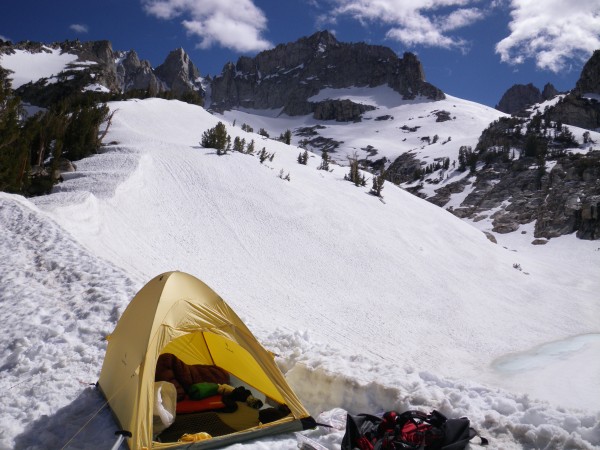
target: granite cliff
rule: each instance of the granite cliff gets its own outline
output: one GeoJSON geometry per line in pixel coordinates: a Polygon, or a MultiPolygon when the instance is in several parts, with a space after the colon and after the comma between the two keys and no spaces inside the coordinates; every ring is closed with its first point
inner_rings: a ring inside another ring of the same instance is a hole
{"type": "Polygon", "coordinates": [[[211,108],[218,111],[240,107],[258,109],[279,109],[290,116],[312,114],[321,119],[358,120],[364,109],[339,102],[330,102],[325,106],[318,100],[311,99],[324,88],[345,88],[355,86],[378,86],[386,84],[398,92],[406,99],[414,99],[420,96],[433,100],[446,98],[442,91],[425,81],[422,65],[413,53],[405,53],[401,59],[390,48],[362,43],[340,43],[329,31],[322,31],[290,43],[278,45],[273,49],[259,53],[255,58],[241,57],[236,64],[229,63],[224,66],[221,74],[213,79],[211,87],[211,108]]]}

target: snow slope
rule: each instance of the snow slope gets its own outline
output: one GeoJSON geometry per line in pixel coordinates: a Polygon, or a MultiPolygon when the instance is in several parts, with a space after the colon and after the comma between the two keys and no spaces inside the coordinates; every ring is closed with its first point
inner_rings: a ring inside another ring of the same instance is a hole
{"type": "Polygon", "coordinates": [[[13,72],[11,77],[12,81],[12,88],[16,89],[25,84],[31,82],[35,82],[42,78],[51,78],[66,69],[68,65],[75,62],[78,58],[75,54],[61,53],[60,49],[52,49],[44,46],[43,51],[36,53],[23,50],[16,50],[11,54],[0,54],[0,66],[13,72]]]}
{"type": "MultiPolygon", "coordinates": [[[[326,128],[315,130],[322,136],[343,143],[335,152],[331,153],[332,158],[343,164],[347,163],[347,157],[357,151],[360,158],[368,157],[365,147],[372,146],[378,153],[369,158],[373,161],[386,156],[390,162],[403,153],[412,151],[418,158],[433,163],[435,158],[447,157],[452,160],[457,159],[459,147],[463,145],[475,146],[481,133],[491,122],[505,115],[497,110],[472,102],[447,95],[445,100],[435,101],[420,98],[412,101],[403,100],[401,95],[385,84],[374,88],[356,87],[341,89],[326,88],[308,100],[315,102],[325,100],[350,100],[356,103],[373,106],[375,110],[364,113],[360,122],[318,121],[311,116],[288,116],[277,110],[249,110],[245,109],[225,111],[222,116],[232,123],[235,119],[238,124],[247,123],[257,131],[264,127],[272,137],[276,137],[287,129],[296,130],[302,127],[320,125],[326,128]],[[438,122],[436,112],[446,111],[451,119],[438,122]],[[435,135],[439,136],[437,142],[433,143],[435,135]],[[421,139],[430,138],[430,144],[421,139]]],[[[293,143],[299,143],[304,137],[294,136],[293,143]]]]}
{"type": "MultiPolygon", "coordinates": [[[[600,307],[598,303],[600,255],[597,243],[577,241],[570,236],[552,240],[545,246],[531,246],[518,234],[494,246],[477,228],[387,183],[381,200],[343,180],[346,168],[335,166],[330,173],[316,170],[321,158],[313,155],[305,167],[296,163],[299,150],[228,125],[228,132],[276,155],[261,165],[257,157],[238,153],[221,156],[198,145],[202,132],[220,120],[201,108],[179,102],[151,99],[114,103],[115,115],[106,142],[115,142],[98,155],[79,162],[77,170],[49,196],[28,200],[5,194],[0,195],[2,309],[12,326],[0,335],[6,353],[0,356],[0,448],[63,448],[106,448],[111,444],[115,427],[98,394],[85,384],[97,381],[105,347],[102,337],[111,331],[129,300],[146,281],[166,270],[184,270],[200,278],[226,299],[266,347],[279,355],[278,362],[301,399],[316,418],[337,424],[346,411],[354,413],[413,408],[437,409],[450,416],[468,415],[478,429],[492,441],[492,448],[600,448],[600,366],[589,358],[600,350],[600,307]]],[[[329,449],[339,448],[344,429],[317,429],[304,434],[329,449]]],[[[288,435],[234,447],[251,449],[296,448],[297,437],[288,435]]]]}

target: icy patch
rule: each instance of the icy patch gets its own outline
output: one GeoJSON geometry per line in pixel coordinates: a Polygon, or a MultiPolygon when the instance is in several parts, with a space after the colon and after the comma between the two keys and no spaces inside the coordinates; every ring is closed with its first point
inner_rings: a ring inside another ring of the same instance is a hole
{"type": "Polygon", "coordinates": [[[545,367],[554,361],[567,359],[571,355],[581,350],[590,345],[600,345],[600,334],[587,334],[568,338],[563,340],[544,344],[528,351],[506,355],[495,360],[492,365],[497,370],[504,372],[517,372],[545,367]]]}
{"type": "Polygon", "coordinates": [[[569,407],[578,408],[596,409],[600,401],[600,364],[597,357],[600,352],[600,334],[583,334],[552,342],[546,343],[525,351],[503,355],[492,362],[492,368],[503,381],[504,385],[514,390],[523,389],[533,393],[538,397],[569,407]],[[580,371],[574,370],[569,371],[570,368],[586,367],[587,377],[583,379],[580,371]],[[547,394],[552,391],[552,395],[547,394]]]}

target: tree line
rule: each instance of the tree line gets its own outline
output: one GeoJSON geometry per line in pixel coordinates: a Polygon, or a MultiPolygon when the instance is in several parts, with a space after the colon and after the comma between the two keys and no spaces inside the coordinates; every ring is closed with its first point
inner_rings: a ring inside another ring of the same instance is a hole
{"type": "Polygon", "coordinates": [[[59,166],[64,160],[75,161],[97,152],[101,144],[100,127],[109,117],[109,107],[104,103],[98,103],[97,98],[93,93],[73,93],[54,103],[46,109],[31,116],[26,115],[21,100],[14,92],[8,77],[10,72],[0,67],[0,191],[15,193],[27,196],[47,194],[60,179],[59,166]]]}

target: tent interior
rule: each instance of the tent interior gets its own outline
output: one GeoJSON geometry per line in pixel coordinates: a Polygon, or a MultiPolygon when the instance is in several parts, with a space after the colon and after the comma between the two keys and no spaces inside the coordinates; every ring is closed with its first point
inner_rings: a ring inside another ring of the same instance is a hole
{"type": "Polygon", "coordinates": [[[221,436],[254,428],[289,417],[291,413],[278,389],[250,353],[237,343],[215,333],[198,331],[184,335],[172,341],[162,350],[158,360],[155,376],[155,389],[153,423],[153,437],[156,442],[176,442],[188,435],[185,439],[200,439],[221,436]],[[184,393],[170,386],[164,384],[169,383],[183,388],[184,393]],[[223,369],[216,374],[213,368],[223,369]],[[192,436],[200,433],[208,433],[197,436],[192,436]]]}

